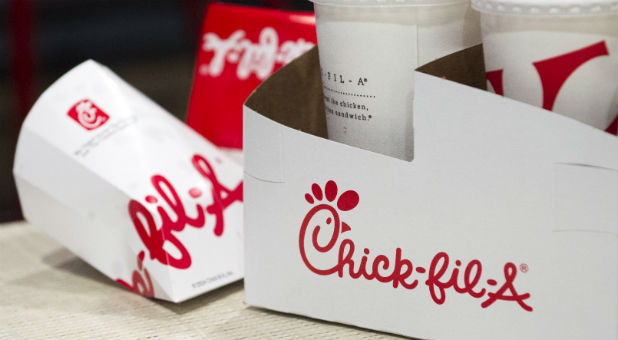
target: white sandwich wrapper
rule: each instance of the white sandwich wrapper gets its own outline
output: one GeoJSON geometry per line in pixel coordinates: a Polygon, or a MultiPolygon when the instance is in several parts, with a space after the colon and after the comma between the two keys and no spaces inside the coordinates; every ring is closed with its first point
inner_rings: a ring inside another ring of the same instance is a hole
{"type": "Polygon", "coordinates": [[[250,305],[419,338],[438,339],[617,339],[618,323],[618,137],[563,116],[446,79],[474,78],[474,84],[485,84],[480,46],[456,53],[424,67],[415,74],[414,130],[415,160],[408,162],[324,139],[325,121],[320,116],[320,72],[315,49],[273,75],[245,102],[245,278],[246,300],[250,305]]]}
{"type": "Polygon", "coordinates": [[[28,115],[21,129],[15,156],[14,174],[24,216],[32,224],[39,227],[99,271],[137,293],[175,302],[185,300],[242,278],[242,168],[229,160],[210,143],[106,68],[92,61],[86,61],[68,72],[43,93],[28,115]]]}

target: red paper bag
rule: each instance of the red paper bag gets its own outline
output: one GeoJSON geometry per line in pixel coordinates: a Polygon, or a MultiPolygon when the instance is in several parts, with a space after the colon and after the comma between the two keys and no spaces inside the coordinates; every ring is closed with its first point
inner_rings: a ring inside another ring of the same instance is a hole
{"type": "Polygon", "coordinates": [[[218,146],[242,149],[242,106],[245,100],[256,87],[273,72],[314,46],[316,42],[314,13],[310,12],[295,12],[213,3],[208,6],[197,59],[192,93],[190,99],[187,121],[189,125],[218,146]]]}

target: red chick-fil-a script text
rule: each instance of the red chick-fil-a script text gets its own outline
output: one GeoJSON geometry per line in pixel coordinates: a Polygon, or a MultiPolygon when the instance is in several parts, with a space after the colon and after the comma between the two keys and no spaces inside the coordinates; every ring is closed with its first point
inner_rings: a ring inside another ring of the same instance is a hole
{"type": "Polygon", "coordinates": [[[313,206],[306,215],[301,224],[299,236],[299,247],[301,258],[308,269],[317,275],[338,275],[341,279],[346,275],[353,279],[376,280],[390,285],[394,288],[400,287],[411,290],[423,285],[427,287],[432,300],[439,305],[445,304],[448,292],[468,295],[476,299],[481,299],[481,307],[486,308],[498,301],[507,301],[514,302],[524,310],[530,312],[534,309],[524,301],[530,298],[530,293],[519,294],[514,286],[517,273],[517,266],[511,262],[504,263],[503,274],[499,279],[483,278],[483,264],[477,259],[464,263],[460,260],[453,261],[447,252],[437,252],[428,266],[413,264],[412,260],[403,257],[401,248],[397,248],[392,256],[382,255],[372,256],[369,248],[364,248],[359,261],[352,258],[357,255],[355,242],[350,238],[344,238],[344,233],[351,231],[351,227],[341,219],[339,212],[352,210],[359,202],[359,194],[352,190],[345,191],[337,199],[338,189],[336,183],[331,180],[326,183],[324,190],[317,184],[312,184],[311,193],[305,193],[305,200],[313,206]],[[308,252],[327,256],[331,261],[319,261],[321,265],[311,262],[308,252]],[[320,230],[329,230],[325,237],[320,235],[320,230]],[[332,263],[324,266],[325,262],[332,263]]]}
{"type": "MultiPolygon", "coordinates": [[[[147,195],[144,200],[148,204],[157,204],[156,209],[161,221],[160,226],[156,226],[155,219],[150,210],[141,202],[134,199],[129,202],[128,211],[137,233],[148,251],[150,258],[166,265],[179,269],[186,269],[190,267],[192,262],[190,253],[176,235],[184,230],[188,226],[195,228],[203,228],[208,218],[214,218],[214,225],[213,234],[218,237],[222,235],[225,227],[224,214],[225,209],[235,202],[242,202],[242,195],[243,185],[241,181],[234,189],[229,189],[219,182],[212,166],[207,159],[200,155],[194,155],[191,160],[193,167],[211,186],[210,194],[212,198],[212,203],[206,207],[196,203],[187,207],[180,198],[176,189],[166,177],[158,174],[153,175],[150,180],[157,195],[147,195]],[[168,242],[178,250],[179,256],[175,257],[164,249],[164,242],[168,242]],[[173,212],[172,216],[167,212],[164,206],[173,212]]],[[[189,196],[197,200],[204,193],[199,189],[195,187],[188,189],[189,196]]]]}

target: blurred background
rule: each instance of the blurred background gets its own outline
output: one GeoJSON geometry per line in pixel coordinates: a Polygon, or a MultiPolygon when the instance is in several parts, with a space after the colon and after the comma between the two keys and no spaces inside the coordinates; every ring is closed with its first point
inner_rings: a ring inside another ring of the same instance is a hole
{"type": "MultiPolygon", "coordinates": [[[[38,96],[55,80],[77,64],[87,59],[93,59],[110,67],[123,78],[179,118],[184,119],[192,82],[192,76],[201,27],[208,1],[203,0],[0,0],[0,20],[4,23],[0,27],[0,222],[21,219],[21,214],[12,175],[12,168],[15,145],[21,122],[38,96]]],[[[312,10],[312,4],[307,0],[235,0],[221,2],[282,9],[312,10]]]]}

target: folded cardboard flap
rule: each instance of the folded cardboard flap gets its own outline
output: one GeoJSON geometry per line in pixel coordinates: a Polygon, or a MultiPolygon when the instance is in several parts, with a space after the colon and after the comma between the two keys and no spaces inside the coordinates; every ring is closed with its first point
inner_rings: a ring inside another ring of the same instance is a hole
{"type": "Polygon", "coordinates": [[[255,90],[245,103],[246,106],[283,125],[320,137],[326,138],[327,136],[321,78],[317,48],[314,48],[277,72],[255,90]]]}
{"type": "Polygon", "coordinates": [[[459,51],[436,60],[417,68],[417,71],[434,76],[479,89],[486,90],[486,79],[484,63],[484,58],[482,45],[478,45],[459,51]]]}
{"type": "MultiPolygon", "coordinates": [[[[286,126],[320,137],[327,138],[326,119],[324,112],[324,106],[318,54],[318,48],[315,47],[277,72],[255,90],[247,100],[245,104],[246,106],[268,118],[286,126]]],[[[422,66],[416,69],[420,72],[442,78],[486,91],[486,83],[482,45],[477,45],[449,55],[422,66]]]]}

